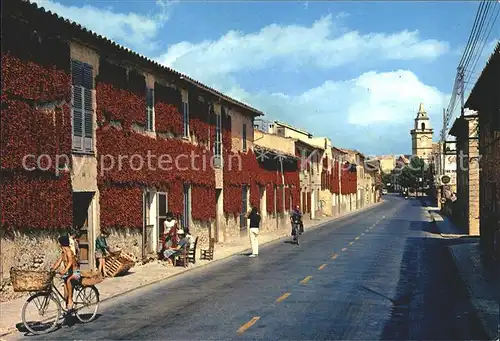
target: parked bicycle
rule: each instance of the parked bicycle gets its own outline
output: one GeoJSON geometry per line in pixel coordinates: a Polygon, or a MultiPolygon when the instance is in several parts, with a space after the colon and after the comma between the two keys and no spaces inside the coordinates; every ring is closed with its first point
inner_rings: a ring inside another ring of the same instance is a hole
{"type": "MultiPolygon", "coordinates": [[[[23,307],[21,314],[23,324],[28,331],[36,335],[46,334],[53,331],[57,328],[63,312],[63,317],[67,317],[72,312],[80,322],[85,323],[91,322],[95,319],[100,302],[98,289],[93,285],[85,285],[82,282],[83,278],[74,286],[74,300],[73,309],[67,310],[64,295],[59,291],[54,283],[55,272],[46,273],[45,282],[50,284],[37,291],[28,298],[23,307]],[[33,321],[35,315],[41,316],[41,321],[33,321]],[[30,311],[31,307],[35,308],[33,312],[30,311]]],[[[32,289],[25,291],[35,291],[32,289]]]]}

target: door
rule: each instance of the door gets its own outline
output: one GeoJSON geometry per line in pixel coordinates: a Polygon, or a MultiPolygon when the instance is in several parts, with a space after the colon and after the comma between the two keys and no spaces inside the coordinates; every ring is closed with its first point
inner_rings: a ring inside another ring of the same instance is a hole
{"type": "MultiPolygon", "coordinates": [[[[222,190],[220,189],[216,189],[216,215],[215,234],[215,238],[216,242],[220,242],[220,215],[221,217],[220,206],[221,208],[220,202],[222,199],[222,190]]],[[[211,239],[211,234],[209,236],[211,239]]]]}
{"type": "Polygon", "coordinates": [[[91,263],[90,256],[91,258],[90,246],[93,241],[93,234],[91,230],[91,222],[92,215],[88,213],[92,212],[91,205],[94,194],[94,192],[73,192],[73,228],[79,232],[78,242],[79,250],[79,261],[82,268],[85,269],[89,268],[91,263]]]}
{"type": "Polygon", "coordinates": [[[185,230],[189,230],[190,224],[190,196],[189,185],[184,185],[184,206],[182,224],[182,228],[185,230]]]}
{"type": "Polygon", "coordinates": [[[166,218],[168,210],[168,200],[167,193],[161,192],[160,191],[157,195],[157,214],[158,238],[159,236],[158,242],[160,246],[163,241],[164,235],[163,236],[164,230],[164,223],[166,220],[166,218]]]}
{"type": "Polygon", "coordinates": [[[247,226],[247,219],[245,216],[247,212],[248,208],[247,197],[248,192],[248,188],[247,185],[243,185],[242,188],[242,206],[240,216],[240,230],[242,231],[246,230],[247,226]]]}

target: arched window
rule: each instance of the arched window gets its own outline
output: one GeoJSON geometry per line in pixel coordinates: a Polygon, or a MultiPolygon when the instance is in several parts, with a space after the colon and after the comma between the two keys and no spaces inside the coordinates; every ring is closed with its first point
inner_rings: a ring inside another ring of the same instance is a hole
{"type": "Polygon", "coordinates": [[[425,123],[421,123],[421,130],[425,130],[425,123]]]}

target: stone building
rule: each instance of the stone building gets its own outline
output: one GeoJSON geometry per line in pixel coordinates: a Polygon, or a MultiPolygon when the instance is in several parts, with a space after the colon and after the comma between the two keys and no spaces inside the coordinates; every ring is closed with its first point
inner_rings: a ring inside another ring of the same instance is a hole
{"type": "Polygon", "coordinates": [[[34,264],[42,266],[52,263],[58,254],[57,236],[73,227],[80,232],[80,258],[83,268],[95,266],[95,239],[104,227],[111,232],[110,246],[131,252],[139,259],[159,250],[166,213],[171,210],[181,226],[200,238],[200,245],[206,244],[209,238],[223,241],[247,236],[248,223],[244,215],[251,205],[260,205],[264,197],[269,212],[276,205],[281,213],[299,188],[297,161],[287,162],[282,173],[276,163],[260,164],[253,153],[254,119],[263,113],[191,78],[142,56],[76,24],[25,1],[12,0],[2,4],[2,120],[1,245],[2,252],[1,269],[8,269],[12,266],[30,267],[34,264]],[[275,193],[278,187],[284,188],[289,197],[283,198],[275,193]]]}
{"type": "Polygon", "coordinates": [[[478,118],[476,113],[468,113],[457,118],[454,123],[449,133],[456,137],[457,155],[456,185],[457,187],[456,201],[453,208],[453,216],[457,224],[470,235],[479,235],[479,151],[478,118]]]}
{"type": "Polygon", "coordinates": [[[479,203],[480,207],[479,213],[480,221],[480,237],[481,245],[487,253],[500,259],[500,213],[500,98],[499,94],[500,84],[500,42],[495,49],[472,90],[465,104],[466,108],[477,112],[479,122],[479,152],[481,156],[479,177],[480,195],[479,203]]]}
{"type": "Polygon", "coordinates": [[[429,159],[432,155],[432,146],[433,130],[431,126],[430,118],[424,108],[423,103],[421,103],[416,117],[414,121],[414,128],[410,132],[412,139],[412,155],[417,156],[421,158],[427,163],[429,162],[429,159]]]}
{"type": "MultiPolygon", "coordinates": [[[[292,164],[298,174],[299,170],[299,159],[295,154],[295,139],[289,138],[267,133],[258,128],[265,128],[261,125],[255,125],[254,138],[254,149],[256,156],[260,163],[275,163],[274,167],[280,171],[278,176],[281,178],[282,183],[286,183],[285,176],[281,170],[281,161],[285,164],[292,164]]],[[[289,214],[293,207],[293,201],[284,187],[276,187],[274,197],[278,199],[278,196],[282,196],[283,208],[281,211],[277,204],[278,200],[275,200],[275,204],[272,213],[268,211],[267,200],[268,196],[263,193],[260,203],[260,210],[262,218],[261,225],[261,230],[265,231],[285,228],[289,228],[289,214]]],[[[265,191],[271,190],[270,188],[266,188],[265,191]]]]}

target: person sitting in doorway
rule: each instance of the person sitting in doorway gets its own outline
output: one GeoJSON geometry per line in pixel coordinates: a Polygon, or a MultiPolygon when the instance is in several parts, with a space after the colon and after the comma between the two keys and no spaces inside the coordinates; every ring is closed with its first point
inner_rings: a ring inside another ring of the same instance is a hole
{"type": "Polygon", "coordinates": [[[65,235],[58,238],[61,249],[61,256],[51,268],[52,271],[56,271],[62,264],[64,268],[60,273],[65,284],[65,296],[67,308],[68,310],[72,310],[73,306],[73,291],[74,285],[78,283],[81,278],[80,267],[73,252],[70,247],[69,236],[65,235]]]}
{"type": "Polygon", "coordinates": [[[184,231],[180,230],[179,232],[178,238],[180,239],[178,243],[169,247],[163,252],[163,256],[167,261],[169,265],[173,265],[173,261],[172,260],[174,255],[178,254],[183,248],[187,248],[190,247],[192,238],[193,238],[187,229],[185,234],[184,231]]]}
{"type": "Polygon", "coordinates": [[[95,253],[99,271],[105,277],[106,277],[105,268],[105,257],[111,253],[111,250],[107,243],[107,237],[109,237],[109,231],[105,230],[102,230],[100,236],[96,238],[95,253]]]}

